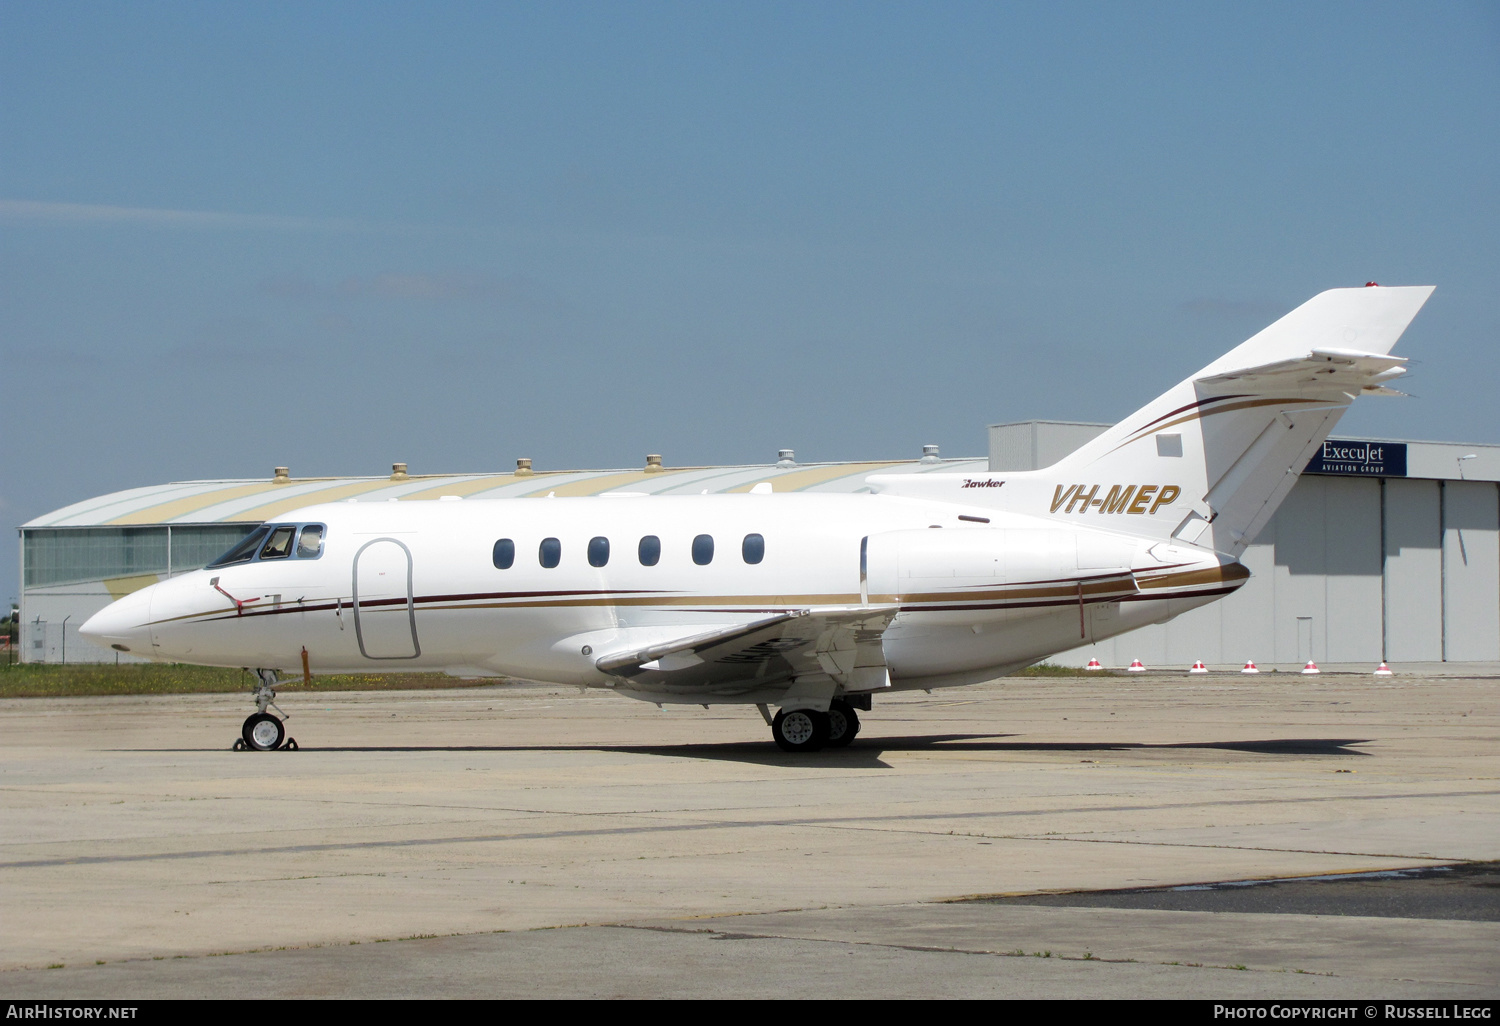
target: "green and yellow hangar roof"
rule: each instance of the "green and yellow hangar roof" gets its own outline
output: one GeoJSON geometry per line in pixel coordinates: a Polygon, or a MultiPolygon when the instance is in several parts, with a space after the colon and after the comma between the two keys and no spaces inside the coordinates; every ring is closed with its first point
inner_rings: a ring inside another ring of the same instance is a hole
{"type": "Polygon", "coordinates": [[[389,477],[293,478],[281,467],[271,479],[187,481],[125,490],[76,503],[22,524],[22,529],[110,527],[182,524],[250,524],[274,520],[297,508],[335,501],[436,500],[446,496],[477,499],[585,496],[620,490],[660,495],[746,492],[765,481],[776,492],[855,492],[864,489],[864,477],[877,473],[982,472],[988,468],[986,458],[940,459],[930,454],[919,460],[872,462],[796,464],[788,457],[773,465],[671,468],[650,461],[644,469],[581,471],[532,471],[524,460],[515,472],[499,474],[409,475],[404,464],[395,464],[389,477]]]}

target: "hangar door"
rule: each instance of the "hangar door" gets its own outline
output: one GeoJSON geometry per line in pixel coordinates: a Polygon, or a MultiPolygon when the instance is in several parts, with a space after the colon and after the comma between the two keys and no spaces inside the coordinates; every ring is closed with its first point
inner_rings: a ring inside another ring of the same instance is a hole
{"type": "Polygon", "coordinates": [[[1443,608],[1443,659],[1485,661],[1500,659],[1500,531],[1500,493],[1492,482],[1446,482],[1442,486],[1443,548],[1442,552],[1443,608]]]}

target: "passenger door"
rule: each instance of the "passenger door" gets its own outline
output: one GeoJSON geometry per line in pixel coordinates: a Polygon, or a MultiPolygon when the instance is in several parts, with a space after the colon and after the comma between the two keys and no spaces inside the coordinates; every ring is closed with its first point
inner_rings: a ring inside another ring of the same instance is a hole
{"type": "Polygon", "coordinates": [[[415,659],[420,653],[413,597],[413,558],[406,544],[393,538],[380,538],[364,543],[356,553],[353,574],[353,605],[356,634],[361,654],[370,660],[415,659]]]}

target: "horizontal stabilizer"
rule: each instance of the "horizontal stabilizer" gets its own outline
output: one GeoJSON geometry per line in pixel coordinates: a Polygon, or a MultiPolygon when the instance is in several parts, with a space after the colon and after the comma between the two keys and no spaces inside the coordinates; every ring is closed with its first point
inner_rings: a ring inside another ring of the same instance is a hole
{"type": "Polygon", "coordinates": [[[1352,393],[1386,391],[1383,384],[1405,374],[1406,359],[1383,354],[1333,349],[1313,349],[1308,355],[1196,378],[1193,382],[1204,392],[1230,391],[1253,394],[1274,393],[1345,392],[1352,393]]]}

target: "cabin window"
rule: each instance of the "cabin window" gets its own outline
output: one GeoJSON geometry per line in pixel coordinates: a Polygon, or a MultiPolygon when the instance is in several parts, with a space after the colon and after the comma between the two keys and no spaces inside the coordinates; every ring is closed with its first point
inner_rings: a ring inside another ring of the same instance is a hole
{"type": "Polygon", "coordinates": [[[593,537],[588,544],[587,553],[589,564],[594,567],[603,567],[608,563],[610,552],[610,544],[607,537],[593,537]]]}
{"type": "Polygon", "coordinates": [[[547,568],[554,568],[558,566],[560,561],[561,549],[560,541],[554,537],[544,538],[539,547],[539,560],[542,567],[547,568]]]}
{"type": "Polygon", "coordinates": [[[494,567],[498,569],[509,569],[513,566],[515,558],[515,544],[513,540],[508,538],[501,538],[494,543],[492,555],[494,567]]]}
{"type": "Polygon", "coordinates": [[[296,533],[296,528],[291,526],[278,526],[272,530],[271,534],[260,553],[260,559],[278,559],[290,556],[292,547],[292,541],[296,533]]]}
{"type": "Polygon", "coordinates": [[[659,562],[661,551],[661,543],[658,536],[649,535],[641,538],[638,549],[640,563],[645,566],[654,566],[659,562]]]}
{"type": "Polygon", "coordinates": [[[714,542],[711,535],[703,534],[695,537],[692,544],[692,557],[695,564],[700,565],[707,565],[712,562],[714,551],[714,542]]]}
{"type": "Polygon", "coordinates": [[[323,542],[324,525],[308,525],[302,529],[298,542],[296,553],[297,558],[307,559],[316,558],[320,555],[323,542]]]}
{"type": "Polygon", "coordinates": [[[746,535],[743,540],[742,547],[742,554],[745,564],[758,564],[763,560],[765,552],[765,543],[762,535],[756,533],[746,535]]]}

